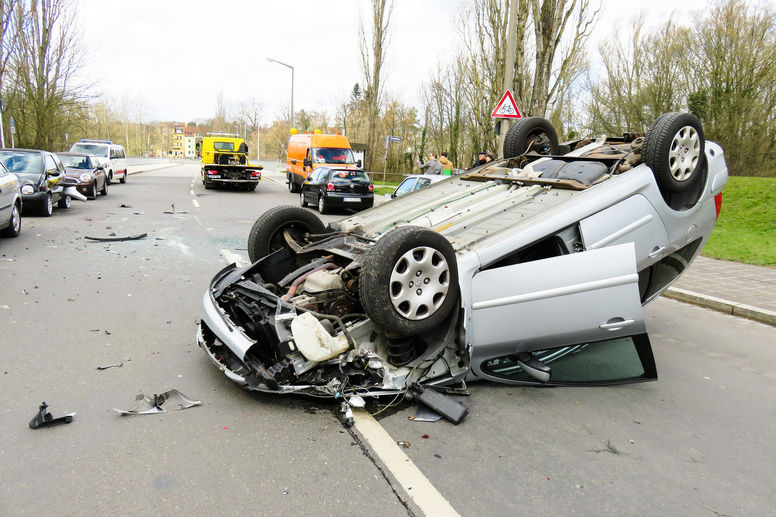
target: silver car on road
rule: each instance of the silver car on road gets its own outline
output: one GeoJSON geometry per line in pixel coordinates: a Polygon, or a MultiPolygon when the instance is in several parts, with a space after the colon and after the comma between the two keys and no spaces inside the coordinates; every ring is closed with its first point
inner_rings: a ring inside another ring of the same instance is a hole
{"type": "Polygon", "coordinates": [[[700,251],[715,226],[728,173],[721,147],[705,140],[700,122],[689,113],[669,113],[658,118],[645,135],[630,134],[559,143],[550,122],[536,117],[521,119],[506,135],[504,158],[326,226],[312,212],[295,207],[275,207],[256,220],[247,243],[252,264],[241,269],[232,264],[218,273],[203,296],[204,309],[197,336],[198,344],[228,377],[249,390],[338,398],[418,393],[431,386],[446,389],[479,379],[511,384],[596,385],[654,380],[657,373],[641,309],[679,277],[700,251]]]}

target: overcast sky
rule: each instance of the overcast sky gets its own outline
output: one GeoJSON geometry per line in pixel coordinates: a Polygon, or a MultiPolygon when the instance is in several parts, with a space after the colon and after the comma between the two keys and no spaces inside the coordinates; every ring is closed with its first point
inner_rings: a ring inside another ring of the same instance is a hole
{"type": "MultiPolygon", "coordinates": [[[[118,99],[124,97],[134,104],[141,103],[145,120],[201,120],[213,116],[219,91],[233,104],[252,97],[263,103],[265,124],[288,105],[292,76],[288,68],[267,61],[268,56],[295,67],[294,110],[329,110],[330,115],[356,82],[362,82],[358,37],[361,14],[369,16],[369,0],[256,0],[252,1],[202,0],[80,0],[76,3],[86,59],[83,74],[91,80],[98,80],[97,91],[118,99]]],[[[430,70],[453,59],[456,53],[462,0],[395,0],[387,62],[387,90],[412,103],[417,102],[418,93],[430,70]]],[[[603,0],[603,9],[593,37],[597,41],[606,37],[620,21],[629,22],[641,13],[653,25],[669,18],[684,21],[711,2],[704,0],[651,0],[647,1],[603,0]]]]}

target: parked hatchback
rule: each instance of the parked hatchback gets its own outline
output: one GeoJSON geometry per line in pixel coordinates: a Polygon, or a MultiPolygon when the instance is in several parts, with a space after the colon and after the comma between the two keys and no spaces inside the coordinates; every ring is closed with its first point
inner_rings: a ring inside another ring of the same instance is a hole
{"type": "Polygon", "coordinates": [[[0,235],[7,237],[14,237],[18,236],[21,230],[21,220],[22,202],[18,178],[7,170],[1,163],[0,166],[0,235]]]}
{"type": "Polygon", "coordinates": [[[301,186],[300,199],[301,206],[305,208],[309,204],[316,204],[319,212],[323,214],[333,208],[351,208],[359,210],[371,208],[374,202],[373,185],[365,172],[359,169],[341,169],[326,167],[318,167],[301,186]]]}
{"type": "Polygon", "coordinates": [[[115,144],[109,140],[104,140],[82,139],[81,141],[73,144],[69,150],[73,153],[83,153],[94,157],[99,164],[103,165],[108,179],[108,183],[112,183],[117,178],[121,184],[126,183],[127,179],[127,162],[124,148],[121,145],[115,144]]]}
{"type": "Polygon", "coordinates": [[[65,168],[67,176],[78,180],[77,190],[86,196],[90,199],[96,199],[98,191],[105,197],[108,193],[108,181],[104,166],[97,163],[96,159],[86,154],[72,153],[58,153],[57,155],[65,168]]]}
{"type": "Polygon", "coordinates": [[[62,195],[61,189],[52,189],[51,186],[56,182],[56,178],[65,175],[65,169],[55,154],[46,151],[22,149],[1,149],[0,154],[0,161],[7,169],[19,178],[24,208],[38,211],[42,216],[50,216],[53,211],[53,204],[57,202],[60,208],[68,208],[70,204],[70,197],[62,195]]]}

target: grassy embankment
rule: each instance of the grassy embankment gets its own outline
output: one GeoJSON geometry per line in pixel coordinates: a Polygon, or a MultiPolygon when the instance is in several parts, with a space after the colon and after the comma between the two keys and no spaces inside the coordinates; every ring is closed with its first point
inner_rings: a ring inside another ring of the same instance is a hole
{"type": "Polygon", "coordinates": [[[752,177],[731,177],[723,192],[722,208],[718,222],[708,242],[702,252],[703,256],[765,266],[776,267],[776,178],[752,177]]]}

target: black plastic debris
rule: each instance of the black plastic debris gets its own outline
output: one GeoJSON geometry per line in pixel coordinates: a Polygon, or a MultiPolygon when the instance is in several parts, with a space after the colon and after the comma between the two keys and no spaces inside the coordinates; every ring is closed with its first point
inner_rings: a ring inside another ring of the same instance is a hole
{"type": "Polygon", "coordinates": [[[98,370],[106,370],[111,368],[122,367],[125,362],[128,362],[132,360],[130,359],[125,359],[125,360],[118,363],[109,364],[95,367],[98,370]]]}
{"type": "Polygon", "coordinates": [[[201,405],[201,401],[190,399],[175,388],[161,394],[155,394],[151,397],[141,393],[135,398],[138,402],[134,407],[128,410],[122,410],[114,408],[114,411],[122,415],[154,414],[177,410],[186,409],[195,406],[201,405]]]}
{"type": "Polygon", "coordinates": [[[147,233],[142,233],[142,234],[127,236],[119,236],[97,237],[85,236],[86,239],[102,242],[112,242],[125,241],[138,240],[147,237],[147,233]]]}
{"type": "Polygon", "coordinates": [[[61,424],[72,423],[75,412],[66,414],[60,417],[54,418],[47,410],[48,406],[44,400],[39,407],[39,411],[29,423],[29,427],[32,429],[37,429],[43,427],[47,427],[61,424]]]}
{"type": "Polygon", "coordinates": [[[468,408],[450,397],[438,392],[432,388],[427,388],[422,386],[416,385],[412,389],[416,399],[436,412],[451,422],[457,425],[465,418],[468,413],[468,408]]]}

